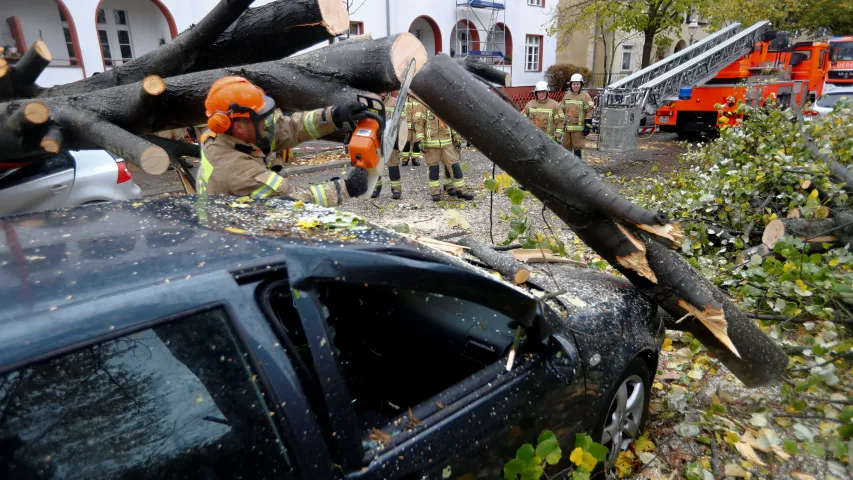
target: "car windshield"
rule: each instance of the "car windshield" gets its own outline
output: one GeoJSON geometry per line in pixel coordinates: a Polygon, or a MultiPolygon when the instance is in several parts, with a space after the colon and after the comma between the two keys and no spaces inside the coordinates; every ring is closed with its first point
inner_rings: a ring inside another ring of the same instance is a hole
{"type": "Polygon", "coordinates": [[[815,104],[820,107],[831,108],[835,106],[839,101],[843,101],[848,102],[853,101],[853,92],[841,93],[843,92],[837,92],[833,93],[828,93],[821,96],[815,104]]]}
{"type": "Polygon", "coordinates": [[[846,61],[853,60],[853,42],[847,42],[843,43],[832,44],[831,53],[831,57],[833,61],[846,61]]]}

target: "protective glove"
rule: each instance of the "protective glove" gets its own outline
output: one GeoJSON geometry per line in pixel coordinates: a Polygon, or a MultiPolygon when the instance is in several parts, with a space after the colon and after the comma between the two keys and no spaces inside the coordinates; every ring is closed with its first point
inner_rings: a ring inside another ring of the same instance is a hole
{"type": "Polygon", "coordinates": [[[348,195],[351,197],[357,197],[365,193],[368,187],[368,171],[361,167],[356,167],[351,169],[344,180],[348,195]]]}
{"type": "Polygon", "coordinates": [[[364,112],[368,110],[367,106],[359,102],[352,102],[347,104],[335,106],[332,110],[332,120],[337,128],[341,128],[345,122],[356,122],[365,118],[364,112]]]}
{"type": "Polygon", "coordinates": [[[592,129],[592,121],[591,119],[587,119],[584,124],[583,133],[582,131],[583,136],[587,136],[591,133],[592,129]]]}

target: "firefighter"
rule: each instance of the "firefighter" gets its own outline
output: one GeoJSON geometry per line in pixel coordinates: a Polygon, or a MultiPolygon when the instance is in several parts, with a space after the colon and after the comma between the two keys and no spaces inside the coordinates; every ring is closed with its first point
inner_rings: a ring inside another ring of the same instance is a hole
{"type": "Polygon", "coordinates": [[[265,95],[264,91],[243,77],[226,76],[213,83],[205,101],[208,130],[201,137],[201,166],[197,181],[199,196],[221,194],[259,198],[274,196],[288,197],[325,206],[337,205],[349,198],[361,195],[367,191],[368,172],[362,168],[353,168],[344,180],[337,178],[323,184],[295,188],[285,179],[266,168],[265,159],[274,143],[279,148],[286,148],[334,132],[345,122],[361,120],[367,107],[358,102],[284,116],[276,123],[268,120],[276,106],[273,99],[265,95]]]}
{"type": "Polygon", "coordinates": [[[533,91],[536,98],[528,102],[521,113],[532,121],[551,138],[559,142],[562,136],[565,119],[563,110],[558,102],[552,99],[548,98],[549,90],[546,81],[539,81],[536,85],[533,91]]]}
{"type": "MultiPolygon", "coordinates": [[[[392,195],[393,200],[400,199],[402,194],[402,188],[400,170],[401,154],[395,141],[393,149],[387,163],[392,195]]],[[[393,116],[397,99],[398,92],[396,91],[385,96],[384,101],[386,114],[386,118],[389,119],[393,116]]],[[[380,176],[373,192],[370,198],[377,198],[381,192],[382,186],[382,177],[380,176]]],[[[401,129],[402,127],[402,122],[407,120],[401,119],[401,129]]]]}
{"type": "Polygon", "coordinates": [[[428,171],[430,194],[433,201],[439,201],[441,197],[440,172],[442,164],[453,175],[452,190],[445,184],[446,191],[448,195],[452,194],[459,198],[470,200],[474,199],[473,193],[465,184],[456,146],[462,142],[452,129],[421,103],[415,114],[416,140],[422,142],[424,149],[424,156],[428,171]]]}
{"type": "Polygon", "coordinates": [[[584,80],[581,74],[576,73],[571,76],[569,84],[569,91],[567,91],[561,104],[566,116],[566,126],[562,141],[563,148],[573,152],[577,157],[582,158],[582,150],[585,144],[584,137],[591,133],[592,119],[592,112],[594,108],[594,104],[591,98],[587,93],[582,91],[584,80]]]}
{"type": "Polygon", "coordinates": [[[422,104],[410,96],[406,101],[404,115],[407,121],[408,133],[407,141],[401,154],[403,166],[408,166],[410,161],[413,166],[420,166],[419,158],[423,156],[422,143],[416,140],[416,136],[415,123],[420,120],[421,111],[418,107],[422,104]]]}

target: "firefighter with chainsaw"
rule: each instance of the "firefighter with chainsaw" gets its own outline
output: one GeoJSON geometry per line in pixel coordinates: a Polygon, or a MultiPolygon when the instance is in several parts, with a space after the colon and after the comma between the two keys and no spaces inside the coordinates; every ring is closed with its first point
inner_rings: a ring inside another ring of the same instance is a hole
{"type": "MultiPolygon", "coordinates": [[[[401,173],[400,175],[401,154],[395,142],[394,147],[387,162],[388,171],[393,199],[400,199],[402,194],[401,173]]],[[[391,118],[394,113],[398,92],[394,91],[384,97],[383,101],[386,113],[386,118],[391,118]]],[[[377,184],[370,198],[377,198],[381,192],[382,186],[382,177],[380,176],[377,184]]]]}
{"type": "Polygon", "coordinates": [[[474,194],[465,183],[456,147],[461,143],[461,138],[445,123],[421,103],[416,108],[415,116],[416,140],[423,143],[425,161],[428,168],[428,178],[430,194],[433,201],[440,201],[441,195],[440,176],[442,165],[453,175],[452,189],[445,183],[445,190],[448,195],[454,195],[459,198],[469,200],[474,200],[474,194]]]}
{"type": "Polygon", "coordinates": [[[582,91],[584,80],[581,74],[575,73],[570,77],[569,89],[566,93],[561,104],[566,116],[565,129],[562,142],[564,148],[574,153],[577,157],[582,158],[582,150],[585,145],[585,137],[591,132],[592,122],[592,112],[594,108],[594,104],[591,98],[587,93],[582,91]]]}
{"type": "Polygon", "coordinates": [[[545,132],[548,137],[560,142],[563,131],[565,119],[563,110],[558,102],[552,99],[548,98],[549,90],[546,81],[539,81],[536,85],[533,91],[535,98],[527,103],[521,113],[527,117],[538,127],[545,132]]]}
{"type": "Polygon", "coordinates": [[[209,90],[205,103],[208,130],[201,137],[201,166],[197,179],[198,195],[223,195],[246,196],[253,198],[285,197],[326,206],[338,205],[349,198],[361,195],[367,191],[368,173],[364,168],[353,168],[344,180],[336,178],[326,183],[304,187],[296,187],[266,167],[265,159],[274,143],[277,148],[288,148],[333,132],[345,123],[360,120],[367,107],[357,102],[284,116],[274,122],[271,116],[275,108],[273,99],[265,95],[264,91],[243,77],[227,76],[215,81],[209,90]]]}
{"type": "Polygon", "coordinates": [[[408,166],[410,161],[413,166],[420,166],[419,158],[423,155],[422,143],[416,140],[416,136],[415,123],[421,120],[422,113],[420,109],[421,103],[413,98],[409,97],[405,103],[404,117],[406,118],[408,131],[407,141],[401,154],[403,166],[408,166]]]}

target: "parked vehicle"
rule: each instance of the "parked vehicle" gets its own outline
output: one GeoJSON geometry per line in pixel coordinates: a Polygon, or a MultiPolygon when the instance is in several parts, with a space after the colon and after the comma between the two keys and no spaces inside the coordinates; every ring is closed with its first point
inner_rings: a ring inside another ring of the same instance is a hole
{"type": "Polygon", "coordinates": [[[742,116],[737,110],[739,103],[745,103],[756,106],[763,105],[771,96],[784,106],[795,100],[802,104],[808,99],[814,99],[821,95],[828,66],[828,44],[820,42],[800,42],[790,46],[786,34],[780,33],[775,39],[757,43],[753,51],[721,70],[714,78],[702,85],[693,88],[689,99],[676,100],[657,109],[655,122],[660,131],[677,133],[679,137],[688,139],[716,135],[718,127],[725,124],[734,125],[742,116]],[[796,83],[800,83],[800,91],[796,93],[796,83]]]}
{"type": "Polygon", "coordinates": [[[280,200],[238,204],[233,198],[184,196],[95,205],[2,218],[5,242],[0,241],[0,400],[4,420],[0,425],[0,473],[13,467],[23,475],[37,471],[63,479],[137,478],[376,479],[502,478],[502,468],[524,442],[533,442],[544,429],[555,431],[563,449],[562,468],[568,465],[575,432],[587,432],[611,449],[610,462],[643,429],[664,328],[655,306],[623,279],[581,269],[569,274],[566,294],[543,302],[530,292],[540,286],[514,287],[457,258],[430,249],[393,232],[332,210],[280,200]]]}
{"type": "Polygon", "coordinates": [[[830,90],[829,92],[825,93],[814,103],[806,114],[810,116],[821,116],[826,115],[832,112],[837,103],[843,101],[849,103],[853,103],[853,87],[841,87],[830,90]]]}
{"type": "Polygon", "coordinates": [[[11,168],[8,164],[0,172],[0,216],[69,207],[96,202],[107,202],[141,198],[141,190],[132,180],[132,175],[124,161],[103,150],[85,150],[51,154],[11,168]]]}
{"type": "Polygon", "coordinates": [[[830,54],[830,64],[829,71],[827,72],[825,89],[828,91],[838,88],[849,87],[853,86],[853,35],[833,37],[829,42],[830,54]]]}

